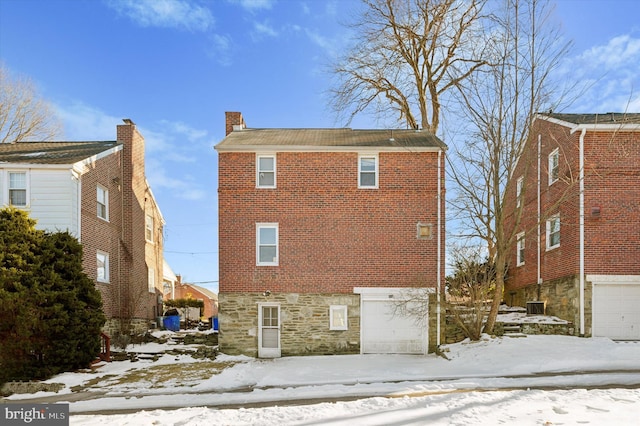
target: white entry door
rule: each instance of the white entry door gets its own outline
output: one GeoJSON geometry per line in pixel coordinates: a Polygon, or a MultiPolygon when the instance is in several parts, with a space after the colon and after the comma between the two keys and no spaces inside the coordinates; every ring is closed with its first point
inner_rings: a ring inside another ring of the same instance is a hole
{"type": "Polygon", "coordinates": [[[259,304],[258,309],[258,356],[261,358],[275,358],[281,356],[280,335],[280,306],[276,304],[259,304]]]}

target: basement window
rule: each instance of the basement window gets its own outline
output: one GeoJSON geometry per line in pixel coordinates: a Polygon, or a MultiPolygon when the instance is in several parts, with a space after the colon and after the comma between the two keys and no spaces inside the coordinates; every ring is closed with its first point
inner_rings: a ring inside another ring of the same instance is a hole
{"type": "Polygon", "coordinates": [[[347,330],[348,326],[347,305],[330,305],[330,330],[347,330]]]}

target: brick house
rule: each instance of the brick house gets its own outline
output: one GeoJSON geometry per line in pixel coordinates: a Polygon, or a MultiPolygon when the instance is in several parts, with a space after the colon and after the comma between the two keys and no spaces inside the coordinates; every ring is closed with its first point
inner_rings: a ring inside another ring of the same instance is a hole
{"type": "Polygon", "coordinates": [[[513,185],[508,189],[507,208],[515,212],[508,225],[509,230],[517,228],[510,264],[509,277],[505,287],[505,300],[508,304],[523,306],[530,301],[543,302],[547,313],[573,322],[576,335],[601,336],[624,340],[640,339],[640,187],[640,114],[549,114],[537,114],[532,128],[531,137],[523,150],[513,174],[513,185]]]}
{"type": "Polygon", "coordinates": [[[240,112],[226,112],[226,136],[216,147],[219,163],[219,315],[221,352],[263,357],[311,354],[362,353],[424,353],[435,350],[441,336],[438,298],[444,282],[444,154],[447,147],[431,133],[417,130],[289,129],[248,129],[240,112]],[[428,295],[429,314],[421,318],[403,316],[395,309],[417,288],[428,295]]]}
{"type": "Polygon", "coordinates": [[[132,328],[138,331],[147,330],[150,322],[161,314],[163,259],[163,232],[164,220],[145,177],[144,140],[132,120],[124,120],[125,124],[117,126],[117,141],[67,142],[20,142],[0,144],[0,206],[12,205],[25,210],[37,221],[37,228],[50,231],[67,231],[80,240],[83,247],[83,267],[88,276],[93,279],[101,293],[107,321],[105,332],[112,334],[132,328]]]}
{"type": "Polygon", "coordinates": [[[207,319],[218,315],[218,295],[212,291],[201,286],[184,282],[183,284],[181,275],[176,275],[176,278],[172,285],[164,285],[164,300],[175,299],[192,299],[199,300],[204,302],[204,308],[201,317],[207,319]]]}

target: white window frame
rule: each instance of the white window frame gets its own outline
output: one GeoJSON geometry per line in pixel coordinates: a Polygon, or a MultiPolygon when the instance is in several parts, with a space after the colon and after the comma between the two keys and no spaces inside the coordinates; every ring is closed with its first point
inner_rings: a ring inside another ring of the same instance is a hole
{"type": "Polygon", "coordinates": [[[279,228],[278,223],[256,223],[256,266],[279,266],[279,228]],[[270,244],[262,243],[260,239],[260,229],[275,229],[275,244],[270,244]],[[260,248],[264,246],[265,247],[271,246],[275,246],[275,259],[272,261],[260,261],[260,248]]]}
{"type": "Polygon", "coordinates": [[[516,262],[517,266],[523,266],[525,263],[525,234],[526,233],[522,232],[518,234],[517,233],[516,255],[517,260],[516,262]]]}
{"type": "Polygon", "coordinates": [[[546,249],[551,250],[559,247],[561,243],[560,238],[561,224],[560,220],[560,216],[561,215],[557,214],[550,217],[546,222],[546,249]],[[558,242],[552,245],[551,241],[553,233],[558,235],[558,242]],[[557,223],[557,230],[552,231],[552,226],[557,223]]]}
{"type": "Polygon", "coordinates": [[[276,188],[276,184],[277,180],[276,179],[277,175],[276,171],[277,167],[276,154],[256,154],[256,188],[276,188]],[[264,158],[269,158],[273,160],[273,170],[262,170],[260,166],[260,160],[264,158]],[[273,185],[260,184],[260,178],[263,173],[273,173],[273,185]]]}
{"type": "Polygon", "coordinates": [[[348,309],[346,305],[330,305],[330,330],[338,330],[342,331],[344,330],[348,330],[348,309]]]}
{"type": "Polygon", "coordinates": [[[520,207],[522,204],[522,195],[523,191],[524,179],[521,175],[517,180],[516,183],[516,207],[520,207]]]}
{"type": "Polygon", "coordinates": [[[379,156],[376,154],[362,154],[358,156],[358,189],[378,189],[379,181],[379,156]],[[362,182],[363,173],[369,174],[373,173],[375,183],[372,185],[364,185],[362,182]],[[373,159],[374,163],[374,171],[362,170],[362,162],[366,159],[373,159]]]}
{"type": "Polygon", "coordinates": [[[29,172],[22,170],[9,170],[7,173],[7,205],[11,205],[15,207],[22,208],[26,208],[29,204],[30,197],[29,190],[29,172]],[[11,198],[11,191],[24,191],[25,197],[25,204],[13,204],[11,198]],[[20,187],[13,188],[11,184],[11,175],[15,174],[19,174],[24,175],[24,188],[18,188],[20,187]]]}
{"type": "Polygon", "coordinates": [[[549,186],[551,185],[559,179],[559,148],[554,149],[549,155],[548,160],[548,176],[549,186]]]}
{"type": "Polygon", "coordinates": [[[109,190],[105,187],[101,185],[97,185],[96,192],[96,198],[97,206],[96,204],[97,212],[97,217],[106,221],[109,221],[109,190]],[[104,208],[104,217],[101,213],[101,206],[105,207],[104,208]],[[101,202],[101,191],[104,198],[101,202]]]}
{"type": "Polygon", "coordinates": [[[105,252],[99,250],[97,252],[96,279],[98,282],[105,283],[110,283],[109,264],[109,254],[105,252]],[[103,271],[104,269],[103,277],[101,277],[99,272],[101,268],[99,266],[100,261],[104,264],[103,271]]]}
{"type": "Polygon", "coordinates": [[[145,218],[145,237],[147,242],[153,243],[154,241],[154,219],[152,215],[146,213],[145,218]]]}
{"type": "Polygon", "coordinates": [[[149,293],[155,293],[156,288],[155,285],[155,269],[153,268],[148,268],[148,289],[149,293]]]}

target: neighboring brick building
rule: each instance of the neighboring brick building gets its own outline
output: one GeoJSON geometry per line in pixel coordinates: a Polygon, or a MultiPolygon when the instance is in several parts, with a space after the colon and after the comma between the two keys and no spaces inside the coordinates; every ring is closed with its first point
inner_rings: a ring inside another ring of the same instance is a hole
{"type": "Polygon", "coordinates": [[[68,231],[82,242],[84,270],[95,282],[102,295],[104,310],[108,320],[104,330],[110,334],[131,329],[147,330],[149,323],[162,313],[163,233],[164,220],[145,177],[144,154],[144,140],[131,120],[124,120],[126,124],[117,126],[117,141],[93,142],[18,142],[0,145],[0,206],[13,205],[28,211],[31,217],[37,220],[37,228],[52,231],[68,231]]]}
{"type": "Polygon", "coordinates": [[[164,293],[164,300],[175,299],[191,299],[203,301],[204,307],[201,318],[207,320],[218,315],[218,297],[216,293],[203,287],[193,284],[187,283],[183,283],[181,275],[177,275],[175,281],[172,286],[165,286],[164,293]]]}
{"type": "Polygon", "coordinates": [[[513,184],[508,191],[507,208],[515,212],[508,225],[509,232],[516,225],[518,238],[515,242],[504,297],[508,304],[524,306],[527,301],[545,302],[546,313],[574,322],[576,335],[611,337],[615,339],[640,339],[640,180],[640,114],[550,114],[537,115],[528,142],[513,173],[513,184]],[[523,206],[520,216],[517,205],[523,206]]]}
{"type": "Polygon", "coordinates": [[[444,144],[430,132],[414,130],[288,129],[248,129],[239,112],[226,113],[226,138],[215,147],[219,155],[219,298],[220,344],[222,352],[264,357],[307,354],[361,353],[426,353],[440,343],[440,322],[436,315],[437,296],[444,283],[444,144]],[[416,288],[429,290],[429,317],[420,321],[394,313],[395,307],[416,288]]]}

